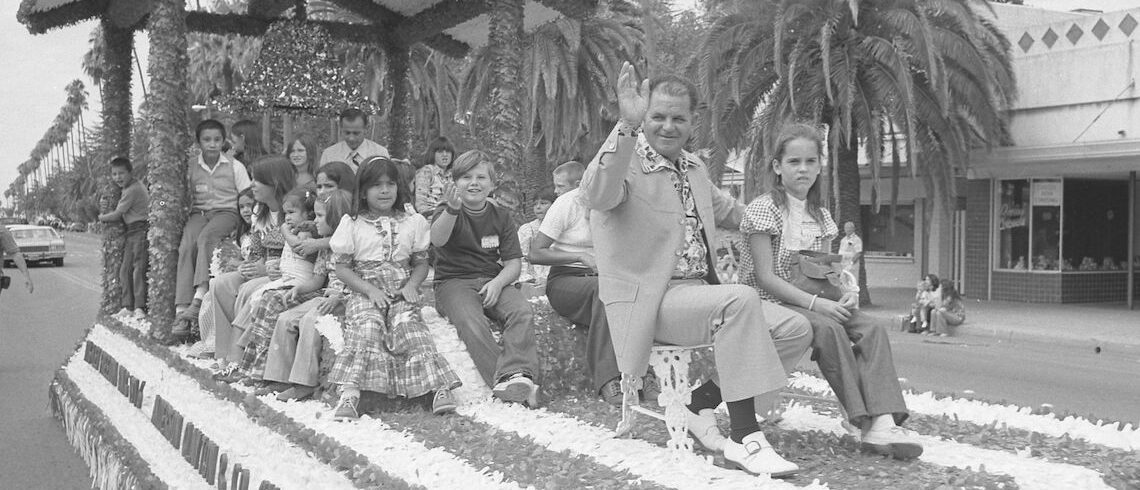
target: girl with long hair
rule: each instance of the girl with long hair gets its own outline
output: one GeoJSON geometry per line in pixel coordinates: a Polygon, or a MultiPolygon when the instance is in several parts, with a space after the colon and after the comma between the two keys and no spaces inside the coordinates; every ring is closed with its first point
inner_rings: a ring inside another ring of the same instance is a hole
{"type": "Polygon", "coordinates": [[[316,187],[315,181],[318,170],[319,155],[317,146],[311,137],[302,134],[295,137],[285,146],[284,154],[294,166],[296,174],[296,186],[301,187],[316,187]]]}
{"type": "Polygon", "coordinates": [[[447,174],[455,157],[455,149],[448,138],[441,136],[436,138],[429,144],[424,156],[424,164],[415,174],[415,209],[426,216],[432,216],[442,199],[444,186],[448,181],[447,174]]]}
{"type": "Polygon", "coordinates": [[[743,282],[756,288],[762,298],[781,305],[773,308],[789,309],[810,321],[813,335],[811,346],[822,374],[837,395],[851,425],[860,429],[862,449],[902,459],[914,459],[923,452],[913,436],[899,427],[909,416],[894,367],[887,331],[889,320],[864,314],[858,308],[858,286],[848,282],[845,294],[837,301],[810,294],[791,284],[792,268],[799,251],[830,252],[830,244],[838,234],[838,228],[822,201],[819,178],[822,167],[823,137],[816,128],[802,124],[788,124],[781,129],[765,169],[769,190],[747,206],[740,228],[749,245],[742,252],[740,275],[743,282]]]}

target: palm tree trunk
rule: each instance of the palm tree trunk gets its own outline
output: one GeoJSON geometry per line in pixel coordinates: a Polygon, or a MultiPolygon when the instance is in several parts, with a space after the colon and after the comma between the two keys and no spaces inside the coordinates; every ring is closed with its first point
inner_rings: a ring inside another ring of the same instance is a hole
{"type": "Polygon", "coordinates": [[[490,144],[488,149],[506,180],[515,180],[522,175],[523,148],[522,101],[523,96],[521,77],[523,46],[523,0],[489,0],[490,23],[489,46],[491,53],[491,90],[489,107],[490,121],[490,144]]]}
{"type": "Polygon", "coordinates": [[[154,329],[151,333],[160,336],[167,334],[174,317],[174,297],[179,244],[185,217],[187,159],[186,150],[189,146],[190,140],[186,110],[188,106],[186,82],[188,61],[185,16],[182,0],[155,0],[154,7],[149,19],[150,49],[148,73],[153,81],[147,114],[149,147],[148,175],[151,182],[149,221],[152,225],[148,233],[150,263],[148,276],[149,290],[148,305],[154,329]]]}
{"type": "Polygon", "coordinates": [[[386,46],[388,61],[387,83],[391,84],[392,104],[389,113],[389,127],[388,144],[391,155],[395,158],[409,158],[409,142],[411,122],[410,118],[408,80],[410,53],[407,47],[397,46],[386,46]]]}
{"type": "MultiPolygon", "coordinates": [[[[840,148],[836,149],[837,161],[838,211],[836,219],[841,231],[844,223],[850,221],[854,223],[858,234],[864,237],[860,208],[860,173],[858,165],[858,150],[857,139],[853,136],[848,140],[852,143],[848,146],[840,145],[840,148]]],[[[862,258],[859,262],[859,270],[858,274],[860,291],[860,304],[866,306],[872,303],[866,283],[866,272],[862,258]]]]}
{"type": "MultiPolygon", "coordinates": [[[[132,116],[131,93],[133,34],[131,30],[117,27],[105,18],[102,22],[103,40],[105,44],[104,77],[100,86],[103,96],[102,112],[104,145],[113,156],[128,156],[130,149],[132,116]]],[[[105,314],[113,313],[119,308],[121,289],[118,277],[118,272],[122,257],[124,226],[120,223],[106,223],[104,227],[102,248],[103,264],[103,293],[100,309],[105,314]]],[[[102,179],[102,190],[99,205],[101,213],[109,212],[116,206],[121,195],[121,190],[107,179],[102,179]]]]}

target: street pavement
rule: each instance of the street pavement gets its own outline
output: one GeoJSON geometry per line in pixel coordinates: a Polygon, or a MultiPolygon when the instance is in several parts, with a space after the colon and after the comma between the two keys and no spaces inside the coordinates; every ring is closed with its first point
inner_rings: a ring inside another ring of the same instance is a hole
{"type": "Polygon", "coordinates": [[[98,237],[93,235],[69,235],[66,239],[68,254],[63,268],[45,265],[30,268],[36,291],[30,296],[24,287],[23,278],[15,268],[7,269],[5,274],[14,275],[11,288],[0,294],[0,429],[0,489],[84,489],[92,487],[87,466],[75,452],[49,409],[48,388],[54,373],[71,353],[95,317],[99,299],[100,258],[98,237]]]}
{"type": "MultiPolygon", "coordinates": [[[[1119,306],[1032,305],[977,303],[968,306],[968,325],[957,338],[934,338],[891,331],[894,358],[904,387],[1036,407],[1046,402],[1058,411],[1137,423],[1140,415],[1140,344],[1112,342],[1113,332],[1127,332],[1134,312],[1123,312],[1119,306]],[[1055,320],[1064,315],[1063,327],[1041,330],[1039,323],[1055,320]]],[[[47,389],[53,373],[71,352],[95,317],[100,293],[99,236],[72,233],[66,238],[69,252],[65,267],[37,266],[32,269],[37,291],[29,296],[18,279],[0,298],[0,443],[0,488],[43,489],[88,489],[91,481],[84,463],[75,454],[48,408],[47,389]]],[[[891,317],[905,310],[913,293],[902,289],[872,290],[876,301],[866,312],[891,317]]],[[[805,359],[803,368],[814,369],[805,359]]],[[[19,275],[14,268],[6,272],[19,275]]]]}

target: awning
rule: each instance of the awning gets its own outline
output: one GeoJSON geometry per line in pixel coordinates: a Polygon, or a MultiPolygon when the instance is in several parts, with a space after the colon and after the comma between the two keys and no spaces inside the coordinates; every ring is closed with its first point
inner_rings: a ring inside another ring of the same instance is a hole
{"type": "Polygon", "coordinates": [[[980,150],[972,152],[967,173],[967,179],[1048,177],[1057,176],[1116,178],[1125,177],[1130,171],[1140,171],[1140,138],[1114,140],[1031,147],[1004,147],[990,151],[980,150]]]}

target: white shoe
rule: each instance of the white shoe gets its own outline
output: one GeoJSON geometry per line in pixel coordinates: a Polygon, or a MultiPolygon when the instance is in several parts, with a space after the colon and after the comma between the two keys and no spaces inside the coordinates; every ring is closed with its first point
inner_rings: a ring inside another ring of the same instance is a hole
{"type": "Polygon", "coordinates": [[[139,308],[136,308],[133,312],[133,316],[139,319],[143,319],[147,316],[143,309],[139,308]]]}
{"type": "Polygon", "coordinates": [[[686,408],[686,412],[688,431],[707,449],[718,452],[724,451],[726,439],[721,433],[717,425],[713,409],[702,409],[699,414],[694,414],[686,408]]]}
{"type": "Polygon", "coordinates": [[[908,460],[916,458],[923,453],[923,447],[915,439],[913,433],[896,425],[886,429],[874,430],[867,431],[862,437],[861,448],[866,451],[888,456],[900,460],[908,460]]]}
{"type": "Polygon", "coordinates": [[[724,451],[724,457],[729,467],[739,469],[754,475],[765,474],[775,478],[785,477],[795,474],[800,468],[795,464],[778,455],[766,439],[762,432],[758,431],[743,438],[742,443],[736,443],[729,439],[725,444],[724,451]]]}
{"type": "Polygon", "coordinates": [[[526,404],[532,408],[537,405],[537,393],[538,387],[529,377],[520,374],[516,374],[497,384],[493,388],[493,396],[505,402],[526,404]]]}
{"type": "Polygon", "coordinates": [[[131,314],[131,310],[125,307],[123,307],[113,316],[130,316],[131,314]]]}

